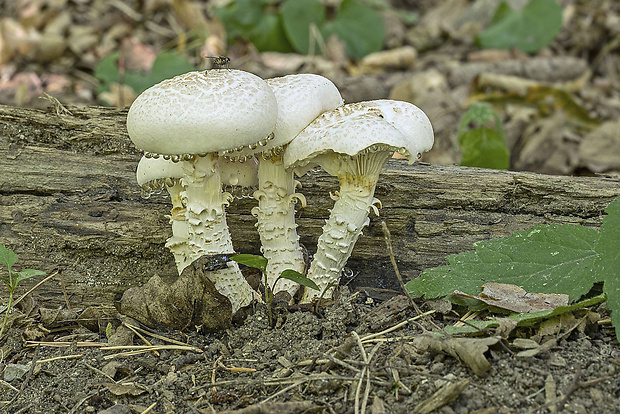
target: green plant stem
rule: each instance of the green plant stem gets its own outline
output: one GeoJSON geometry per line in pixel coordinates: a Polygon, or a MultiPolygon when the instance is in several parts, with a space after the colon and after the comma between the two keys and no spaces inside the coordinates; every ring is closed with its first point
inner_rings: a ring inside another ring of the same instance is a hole
{"type": "MultiPolygon", "coordinates": [[[[7,307],[2,325],[0,328],[0,339],[1,339],[5,329],[9,314],[10,310],[12,306],[14,291],[14,287],[10,286],[9,287],[9,298],[8,302],[7,307]]],[[[12,286],[12,278],[10,274],[9,276],[12,286]]]]}

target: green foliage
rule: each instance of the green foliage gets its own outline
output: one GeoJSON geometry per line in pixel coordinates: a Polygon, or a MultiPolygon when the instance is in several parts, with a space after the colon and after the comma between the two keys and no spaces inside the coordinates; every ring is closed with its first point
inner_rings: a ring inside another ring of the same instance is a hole
{"type": "Polygon", "coordinates": [[[479,103],[471,106],[463,115],[460,121],[458,131],[458,138],[461,149],[462,155],[461,165],[465,166],[500,169],[508,169],[510,164],[509,156],[509,152],[506,144],[505,135],[500,117],[489,104],[479,103]],[[469,128],[471,123],[475,124],[475,127],[469,128]],[[492,123],[492,127],[486,126],[490,123],[492,123]]]}
{"type": "MultiPolygon", "coordinates": [[[[599,295],[570,305],[557,307],[551,310],[547,310],[527,313],[517,313],[509,315],[508,318],[513,320],[516,324],[516,327],[525,327],[532,326],[540,322],[565,313],[595,305],[605,300],[605,295],[599,295]]],[[[472,320],[468,321],[469,325],[457,326],[445,326],[444,331],[448,334],[458,334],[475,333],[485,329],[496,328],[500,326],[498,319],[490,317],[483,320],[472,320]]],[[[487,305],[484,309],[488,309],[487,305]]]]}
{"type": "Polygon", "coordinates": [[[267,280],[266,269],[268,261],[265,257],[257,255],[247,254],[239,254],[231,257],[231,260],[247,266],[259,269],[263,275],[265,290],[265,297],[264,297],[267,308],[270,327],[273,326],[272,305],[273,299],[274,297],[273,290],[277,283],[281,279],[287,279],[309,288],[319,290],[318,286],[310,279],[295,270],[289,269],[284,270],[274,281],[272,286],[268,285],[267,280]]]}
{"type": "Polygon", "coordinates": [[[270,0],[235,0],[224,7],[214,9],[225,26],[230,40],[243,39],[252,42],[260,51],[297,52],[307,54],[316,44],[318,35],[327,40],[332,34],[337,36],[345,43],[348,55],[358,60],[367,54],[381,50],[385,36],[385,29],[382,18],[376,11],[357,0],[343,0],[336,11],[332,15],[320,0],[285,0],[279,9],[270,0]],[[311,27],[316,27],[316,33],[312,32],[311,27]]]}
{"type": "Polygon", "coordinates": [[[607,306],[611,311],[612,324],[616,329],[617,336],[620,340],[620,239],[620,198],[618,198],[608,206],[606,210],[608,214],[604,219],[600,231],[600,236],[597,244],[595,250],[598,255],[595,265],[595,273],[598,280],[604,281],[603,291],[607,294],[607,306]]]}
{"type": "Polygon", "coordinates": [[[266,267],[268,262],[267,259],[262,256],[249,254],[238,254],[231,257],[231,260],[249,267],[256,268],[260,270],[263,275],[266,271],[266,267]]]}
{"type": "Polygon", "coordinates": [[[291,269],[285,269],[281,274],[277,280],[273,283],[275,284],[281,278],[290,280],[297,283],[301,285],[315,290],[319,290],[319,288],[315,282],[296,271],[291,269]]]}
{"type": "Polygon", "coordinates": [[[101,60],[97,65],[94,72],[94,76],[102,82],[98,89],[98,93],[105,91],[110,89],[111,84],[118,84],[122,83],[129,86],[137,93],[139,93],[152,86],[164,80],[196,69],[194,65],[186,58],[174,52],[167,51],[161,53],[157,56],[149,73],[147,74],[136,71],[127,71],[121,76],[118,65],[119,52],[114,53],[101,60]]]}
{"type": "Polygon", "coordinates": [[[527,53],[536,53],[551,43],[562,27],[562,10],[555,0],[530,0],[526,6],[520,11],[514,11],[506,2],[502,2],[496,11],[490,26],[476,37],[476,43],[483,48],[494,48],[505,49],[516,48],[527,53]]]}
{"type": "Polygon", "coordinates": [[[9,313],[13,303],[14,294],[20,282],[27,279],[37,276],[44,275],[45,273],[41,271],[32,269],[27,269],[17,272],[13,271],[12,267],[18,260],[18,255],[11,250],[7,248],[2,244],[0,244],[0,264],[3,264],[7,268],[8,276],[0,276],[0,279],[7,285],[9,292],[9,296],[4,319],[0,328],[0,338],[1,338],[7,323],[9,313]]]}
{"type": "Polygon", "coordinates": [[[273,5],[274,2],[269,0],[235,0],[222,7],[215,8],[216,13],[226,28],[229,40],[239,39],[251,40],[258,50],[263,51],[273,51],[285,53],[293,51],[293,48],[285,35],[283,28],[281,15],[273,5]]]}
{"type": "Polygon", "coordinates": [[[449,295],[456,289],[475,296],[485,282],[494,282],[514,284],[530,292],[568,294],[572,302],[590,291],[595,282],[604,282],[603,290],[607,295],[608,307],[612,312],[612,321],[620,339],[620,250],[617,245],[620,238],[620,197],[606,208],[607,214],[599,231],[581,226],[567,225],[537,226],[529,230],[514,232],[511,236],[474,243],[475,250],[448,256],[448,265],[425,270],[420,277],[407,283],[406,287],[412,296],[424,296],[431,298],[449,295]]]}

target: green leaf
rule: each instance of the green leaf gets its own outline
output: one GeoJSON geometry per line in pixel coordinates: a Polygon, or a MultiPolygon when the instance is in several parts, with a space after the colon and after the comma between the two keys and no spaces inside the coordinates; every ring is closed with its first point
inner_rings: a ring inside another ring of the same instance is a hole
{"type": "Polygon", "coordinates": [[[15,285],[19,284],[21,281],[37,276],[45,275],[45,272],[39,270],[31,269],[25,269],[21,271],[16,273],[15,285]]]}
{"type": "Polygon", "coordinates": [[[520,11],[513,11],[504,2],[499,6],[490,26],[476,37],[476,43],[485,48],[509,49],[514,47],[526,53],[536,53],[551,43],[562,27],[562,9],[555,0],[530,0],[526,6],[520,11]]]}
{"type": "MultiPolygon", "coordinates": [[[[543,320],[551,318],[565,313],[595,305],[605,300],[605,295],[599,295],[571,305],[564,306],[560,306],[555,309],[529,313],[521,313],[513,314],[507,317],[517,322],[516,327],[531,326],[543,320]]],[[[499,322],[494,318],[490,318],[482,321],[478,320],[471,320],[467,322],[473,326],[463,326],[461,327],[447,326],[444,329],[446,333],[451,334],[476,333],[482,330],[499,326],[499,322]]]]}
{"type": "Polygon", "coordinates": [[[281,14],[269,13],[263,16],[263,17],[248,35],[249,38],[259,51],[273,51],[283,53],[289,53],[294,51],[294,48],[288,40],[283,27],[281,14]]]}
{"type": "Polygon", "coordinates": [[[500,169],[508,169],[510,165],[510,157],[505,138],[503,127],[499,116],[489,104],[479,103],[471,106],[463,115],[459,123],[458,134],[458,138],[461,148],[462,156],[461,165],[465,166],[500,169]],[[483,126],[493,121],[494,128],[483,126]],[[473,128],[469,130],[470,124],[474,124],[473,128]]]}
{"type": "Polygon", "coordinates": [[[356,59],[360,59],[368,54],[382,50],[385,37],[385,27],[382,17],[375,11],[371,8],[355,0],[343,0],[335,19],[325,24],[321,32],[326,40],[334,34],[345,43],[348,55],[356,59]]]}
{"type": "Polygon", "coordinates": [[[603,220],[600,230],[600,236],[596,247],[596,251],[599,255],[595,265],[596,272],[598,279],[604,281],[603,291],[607,294],[607,306],[611,311],[612,324],[616,329],[616,336],[620,341],[620,249],[619,245],[620,237],[620,197],[618,197],[607,207],[606,211],[608,214],[603,220]]]}
{"type": "Polygon", "coordinates": [[[286,35],[296,51],[305,54],[309,53],[310,47],[310,42],[315,40],[310,38],[310,27],[313,23],[319,30],[324,24],[326,17],[326,12],[325,7],[319,0],[287,0],[281,7],[282,22],[286,35]]]}
{"type": "Polygon", "coordinates": [[[11,269],[14,264],[18,261],[18,255],[11,250],[7,248],[2,244],[0,244],[0,263],[4,264],[9,270],[11,269]]]}
{"type": "MultiPolygon", "coordinates": [[[[170,51],[163,51],[156,58],[149,74],[135,71],[128,71],[124,72],[123,83],[131,87],[137,94],[161,81],[196,69],[194,65],[185,57],[170,51]]],[[[100,61],[95,68],[94,76],[102,82],[101,86],[97,89],[98,93],[105,91],[110,89],[110,85],[114,83],[120,83],[120,74],[118,66],[119,52],[110,55],[100,61]]]]}
{"type": "Polygon", "coordinates": [[[238,38],[248,39],[248,35],[259,22],[263,14],[264,8],[262,2],[254,0],[235,0],[222,7],[217,7],[213,10],[225,26],[229,42],[238,38]]]}
{"type": "Polygon", "coordinates": [[[290,269],[285,269],[281,274],[279,278],[287,279],[297,283],[301,285],[318,291],[319,289],[315,282],[298,272],[294,270],[290,269]]]}
{"type": "Polygon", "coordinates": [[[249,267],[258,268],[261,272],[265,273],[267,264],[268,263],[267,259],[262,256],[249,254],[239,254],[231,257],[231,260],[249,267]]]}
{"type": "Polygon", "coordinates": [[[196,68],[187,58],[175,52],[169,51],[165,51],[158,54],[154,62],[149,74],[145,79],[145,81],[135,85],[135,87],[127,80],[127,84],[131,86],[138,93],[166,79],[195,70],[196,68]]]}
{"type": "Polygon", "coordinates": [[[545,293],[565,293],[573,301],[589,291],[597,280],[593,270],[594,263],[598,253],[594,250],[599,233],[594,229],[566,224],[562,225],[538,226],[528,230],[514,232],[511,236],[474,243],[475,250],[447,257],[448,265],[425,270],[420,277],[407,283],[407,288],[412,296],[424,296],[431,298],[445,296],[456,290],[475,295],[480,292],[482,285],[487,282],[495,282],[515,284],[530,292],[545,293]]]}
{"type": "Polygon", "coordinates": [[[464,166],[475,167],[499,169],[505,170],[509,168],[510,164],[509,152],[504,139],[498,131],[485,127],[480,127],[465,133],[459,136],[459,142],[461,146],[462,156],[460,165],[464,166]]]}

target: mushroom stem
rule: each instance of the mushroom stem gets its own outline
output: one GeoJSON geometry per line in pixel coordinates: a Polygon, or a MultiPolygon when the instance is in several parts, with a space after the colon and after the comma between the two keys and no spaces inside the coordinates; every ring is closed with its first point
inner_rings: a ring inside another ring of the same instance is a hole
{"type": "Polygon", "coordinates": [[[181,199],[181,193],[183,189],[179,179],[171,186],[166,187],[172,203],[171,213],[168,217],[172,228],[172,236],[167,239],[165,246],[170,250],[174,257],[179,274],[181,274],[182,270],[192,262],[192,254],[189,248],[189,227],[185,217],[186,211],[181,199]]]}
{"type": "Polygon", "coordinates": [[[333,286],[339,283],[342,271],[353,250],[355,244],[361,233],[363,228],[369,224],[369,213],[371,209],[376,210],[374,204],[378,202],[374,194],[380,171],[391,155],[390,151],[378,151],[374,152],[361,153],[353,157],[345,156],[337,157],[333,162],[325,161],[321,163],[328,172],[337,167],[340,186],[340,190],[331,196],[336,200],[317,243],[317,251],[311,264],[307,277],[317,284],[319,291],[306,289],[300,303],[307,303],[318,297],[331,297],[333,286]]]}
{"type": "MultiPolygon", "coordinates": [[[[234,254],[232,242],[226,220],[225,208],[231,200],[231,194],[222,191],[222,187],[217,154],[213,153],[203,157],[197,157],[183,165],[188,168],[185,175],[181,180],[183,188],[180,194],[181,199],[186,208],[185,216],[188,224],[187,230],[189,251],[188,258],[189,263],[204,255],[227,254],[234,254]]],[[[212,271],[205,274],[213,282],[217,290],[231,300],[233,313],[240,308],[248,305],[257,295],[242,275],[236,262],[228,262],[226,269],[212,271]]]]}
{"type": "MultiPolygon", "coordinates": [[[[266,270],[267,282],[271,286],[284,270],[290,269],[303,273],[305,266],[302,250],[299,244],[299,237],[296,231],[295,216],[295,203],[297,199],[305,207],[305,199],[303,195],[295,192],[296,182],[291,171],[285,171],[281,156],[274,156],[267,159],[259,159],[258,175],[259,189],[254,192],[254,198],[258,200],[258,206],[252,209],[252,213],[257,219],[256,225],[261,241],[261,251],[268,262],[266,270]]],[[[280,279],[272,292],[286,291],[293,297],[300,286],[297,283],[284,279],[280,279]]]]}

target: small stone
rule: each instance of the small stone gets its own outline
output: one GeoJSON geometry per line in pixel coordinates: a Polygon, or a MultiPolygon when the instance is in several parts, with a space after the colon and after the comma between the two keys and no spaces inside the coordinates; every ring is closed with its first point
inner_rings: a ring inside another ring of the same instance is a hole
{"type": "Polygon", "coordinates": [[[29,371],[30,367],[29,365],[17,364],[7,364],[4,370],[3,378],[5,382],[10,382],[16,379],[22,380],[25,374],[29,371]]]}
{"type": "Polygon", "coordinates": [[[436,362],[431,366],[430,371],[433,374],[438,374],[442,373],[445,367],[445,364],[441,362],[436,362]]]}
{"type": "Polygon", "coordinates": [[[549,365],[556,367],[564,367],[568,366],[566,361],[563,357],[559,355],[553,354],[549,359],[549,365]]]}
{"type": "Polygon", "coordinates": [[[595,406],[596,406],[600,408],[607,406],[605,404],[605,400],[604,395],[602,391],[596,388],[591,388],[589,394],[590,392],[590,397],[595,406]]]}

